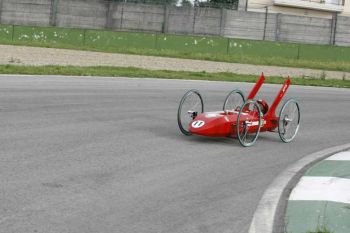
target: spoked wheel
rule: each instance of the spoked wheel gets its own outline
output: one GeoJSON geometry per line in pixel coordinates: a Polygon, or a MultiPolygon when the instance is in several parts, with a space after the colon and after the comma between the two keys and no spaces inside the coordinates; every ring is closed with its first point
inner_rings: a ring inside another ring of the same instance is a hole
{"type": "Polygon", "coordinates": [[[231,91],[227,96],[224,103],[223,108],[224,111],[232,110],[233,111],[239,111],[241,106],[244,104],[245,100],[243,93],[239,90],[236,89],[236,90],[231,91]]]}
{"type": "Polygon", "coordinates": [[[204,109],[203,100],[198,90],[190,90],[182,97],[178,110],[178,124],[180,129],[182,133],[189,136],[191,134],[188,129],[191,121],[194,120],[199,113],[203,113],[204,109]]]}
{"type": "Polygon", "coordinates": [[[261,117],[262,119],[262,114],[258,105],[256,101],[252,100],[247,100],[242,106],[237,117],[237,124],[236,122],[237,128],[236,127],[237,133],[237,137],[241,145],[245,147],[248,147],[253,145],[257,139],[259,134],[262,122],[261,117]]]}
{"type": "Polygon", "coordinates": [[[298,131],[300,122],[300,110],[298,102],[294,99],[290,99],[285,102],[285,103],[281,109],[279,116],[278,132],[280,137],[283,142],[287,143],[292,141],[296,135],[298,131]]]}

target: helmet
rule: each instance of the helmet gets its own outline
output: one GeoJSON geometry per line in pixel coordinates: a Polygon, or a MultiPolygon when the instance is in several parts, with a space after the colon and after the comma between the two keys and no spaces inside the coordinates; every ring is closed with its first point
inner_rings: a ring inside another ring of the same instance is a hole
{"type": "Polygon", "coordinates": [[[266,101],[264,100],[257,100],[257,102],[259,106],[262,113],[265,114],[268,112],[269,107],[266,101]]]}

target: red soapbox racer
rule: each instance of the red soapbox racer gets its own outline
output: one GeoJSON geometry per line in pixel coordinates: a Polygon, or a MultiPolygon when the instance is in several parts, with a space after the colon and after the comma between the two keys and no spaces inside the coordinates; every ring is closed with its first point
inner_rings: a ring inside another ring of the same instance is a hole
{"type": "Polygon", "coordinates": [[[275,132],[277,130],[282,141],[287,143],[292,141],[298,132],[300,120],[300,110],[298,102],[293,98],[288,99],[283,105],[277,117],[275,113],[278,106],[285,94],[291,83],[291,80],[288,76],[270,108],[265,100],[253,100],[265,80],[264,75],[262,74],[249,94],[246,101],[242,92],[236,89],[230,92],[225,99],[222,111],[210,112],[204,112],[204,106],[202,97],[198,90],[191,90],[185,93],[180,102],[177,118],[179,127],[182,133],[189,136],[193,134],[212,137],[236,137],[239,141],[241,145],[245,147],[252,146],[255,142],[260,132],[275,132]]]}

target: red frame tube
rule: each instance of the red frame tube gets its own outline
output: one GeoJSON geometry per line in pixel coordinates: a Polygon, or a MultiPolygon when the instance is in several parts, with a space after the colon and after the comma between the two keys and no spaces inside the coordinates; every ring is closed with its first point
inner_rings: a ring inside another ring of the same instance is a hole
{"type": "Polygon", "coordinates": [[[247,100],[251,99],[255,99],[254,98],[259,90],[263,84],[265,80],[264,74],[262,73],[259,79],[256,83],[253,88],[249,94],[247,98],[247,100]]]}
{"type": "Polygon", "coordinates": [[[289,76],[288,77],[288,78],[284,83],[282,87],[277,95],[274,100],[274,101],[271,106],[266,115],[268,117],[266,118],[276,117],[275,114],[276,109],[284,96],[291,83],[291,80],[289,76]]]}

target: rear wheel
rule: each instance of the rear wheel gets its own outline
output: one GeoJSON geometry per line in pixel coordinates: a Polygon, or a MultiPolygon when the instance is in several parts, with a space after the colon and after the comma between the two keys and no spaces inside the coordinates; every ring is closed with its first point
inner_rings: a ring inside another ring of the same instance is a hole
{"type": "Polygon", "coordinates": [[[247,100],[242,106],[237,117],[236,127],[237,133],[237,137],[239,141],[242,146],[247,147],[252,146],[256,141],[258,137],[260,130],[262,122],[261,117],[262,119],[262,114],[258,105],[256,101],[252,100],[247,100]]]}
{"type": "Polygon", "coordinates": [[[280,137],[283,142],[287,143],[292,141],[296,135],[298,131],[300,122],[300,110],[298,102],[294,99],[288,99],[282,107],[279,116],[278,132],[280,137]]]}
{"type": "Polygon", "coordinates": [[[184,96],[182,98],[179,105],[177,118],[179,127],[182,133],[186,135],[191,135],[188,128],[191,121],[195,119],[198,114],[204,112],[204,109],[203,100],[198,90],[191,90],[187,92],[186,92],[184,96]]]}
{"type": "Polygon", "coordinates": [[[243,105],[245,101],[243,93],[239,90],[235,89],[228,94],[224,102],[223,109],[225,111],[239,111],[241,106],[243,105]]]}

